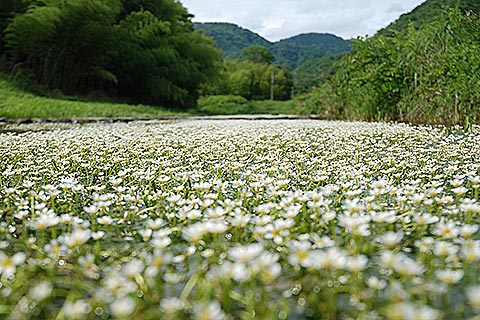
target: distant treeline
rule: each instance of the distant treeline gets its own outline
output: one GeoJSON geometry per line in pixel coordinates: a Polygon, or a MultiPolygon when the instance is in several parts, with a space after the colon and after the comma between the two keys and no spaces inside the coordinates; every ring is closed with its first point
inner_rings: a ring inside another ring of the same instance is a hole
{"type": "Polygon", "coordinates": [[[290,67],[273,64],[275,57],[267,48],[255,45],[245,48],[242,52],[242,57],[236,60],[228,60],[224,61],[223,67],[218,77],[204,86],[201,91],[203,95],[207,96],[212,95],[231,95],[240,96],[249,100],[265,100],[273,98],[276,100],[289,100],[292,94],[293,80],[293,73],[290,67]]]}
{"type": "Polygon", "coordinates": [[[0,54],[4,71],[21,73],[30,82],[38,84],[47,91],[58,90],[66,94],[82,94],[94,91],[136,102],[176,106],[187,106],[195,103],[199,86],[217,76],[221,63],[221,54],[211,39],[194,30],[190,15],[180,2],[172,0],[0,0],[0,54]]]}

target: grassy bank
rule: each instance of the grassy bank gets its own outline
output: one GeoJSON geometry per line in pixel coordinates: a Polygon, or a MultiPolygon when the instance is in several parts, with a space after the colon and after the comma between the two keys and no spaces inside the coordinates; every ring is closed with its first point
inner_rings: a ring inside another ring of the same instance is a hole
{"type": "Polygon", "coordinates": [[[189,115],[185,112],[178,112],[159,107],[142,105],[133,105],[117,103],[93,102],[80,101],[42,97],[25,91],[8,79],[7,75],[0,75],[0,117],[7,118],[91,118],[118,117],[122,118],[151,117],[159,117],[177,115],[189,115]]]}
{"type": "Polygon", "coordinates": [[[181,112],[155,106],[139,105],[134,105],[118,103],[83,101],[75,100],[71,98],[51,98],[40,96],[27,92],[4,74],[0,74],[0,118],[8,118],[12,119],[19,118],[153,118],[169,116],[208,115],[208,114],[223,115],[248,114],[307,114],[307,112],[300,110],[297,104],[292,101],[247,101],[243,104],[229,101],[216,97],[205,107],[181,112]]]}
{"type": "Polygon", "coordinates": [[[259,114],[265,114],[278,115],[282,114],[289,115],[304,115],[311,114],[301,105],[291,100],[285,101],[273,101],[269,100],[249,101],[240,96],[230,95],[219,95],[217,96],[213,96],[203,97],[198,100],[198,109],[195,111],[200,114],[217,115],[259,114]]]}

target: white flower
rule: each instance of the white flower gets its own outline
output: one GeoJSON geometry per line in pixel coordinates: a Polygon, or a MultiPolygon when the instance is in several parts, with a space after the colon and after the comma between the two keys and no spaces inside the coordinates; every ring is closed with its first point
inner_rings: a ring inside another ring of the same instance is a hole
{"type": "Polygon", "coordinates": [[[464,274],[462,270],[439,270],[435,272],[435,273],[438,279],[444,283],[445,284],[450,285],[454,284],[458,282],[462,279],[463,275],[464,274]]]}
{"type": "Polygon", "coordinates": [[[470,225],[466,224],[468,225],[463,225],[460,230],[460,232],[461,236],[465,238],[469,238],[473,235],[479,230],[479,226],[477,225],[470,225]]]}
{"type": "Polygon", "coordinates": [[[164,223],[163,219],[159,218],[158,218],[154,220],[151,219],[147,220],[146,224],[147,228],[155,231],[160,229],[161,227],[164,223]]]}
{"type": "Polygon", "coordinates": [[[371,221],[371,217],[366,215],[358,214],[352,215],[346,214],[338,217],[339,225],[344,227],[347,232],[357,235],[366,237],[370,235],[371,233],[369,229],[370,228],[369,223],[371,221]]]}
{"type": "Polygon", "coordinates": [[[393,268],[398,261],[398,256],[396,256],[393,252],[389,251],[383,251],[380,257],[380,259],[384,266],[385,266],[391,269],[392,268],[393,268]]]}
{"type": "Polygon", "coordinates": [[[451,221],[445,222],[446,221],[442,221],[437,224],[436,230],[435,228],[434,232],[435,234],[447,239],[454,238],[456,238],[460,232],[460,230],[455,223],[455,222],[451,221]]]}
{"type": "Polygon", "coordinates": [[[480,286],[470,287],[466,292],[466,295],[468,299],[469,304],[475,309],[480,311],[480,286]]]}
{"type": "Polygon", "coordinates": [[[205,228],[209,233],[216,234],[224,233],[228,229],[227,225],[221,222],[217,222],[209,221],[205,223],[205,228]]]}
{"type": "Polygon", "coordinates": [[[129,297],[123,297],[125,298],[118,299],[114,301],[110,304],[110,310],[114,316],[121,319],[125,319],[132,314],[135,309],[136,305],[135,300],[129,297]]]}
{"type": "Polygon", "coordinates": [[[227,318],[220,305],[218,302],[214,301],[207,304],[199,304],[195,305],[194,310],[194,319],[197,320],[222,320],[227,319],[227,318]]]}
{"type": "Polygon", "coordinates": [[[179,311],[183,310],[185,308],[185,304],[181,299],[174,297],[170,298],[165,298],[161,300],[160,305],[161,308],[164,313],[169,314],[174,314],[179,311]]]}
{"type": "Polygon", "coordinates": [[[310,265],[311,249],[312,247],[310,243],[306,241],[293,241],[286,244],[291,252],[288,257],[289,263],[293,266],[297,266],[299,265],[307,269],[310,265]]]}
{"type": "Polygon", "coordinates": [[[47,281],[43,281],[30,288],[28,295],[30,298],[38,302],[43,300],[49,297],[53,289],[53,287],[51,283],[47,281]]]}
{"type": "Polygon", "coordinates": [[[150,238],[153,232],[152,229],[142,229],[138,231],[138,234],[142,237],[143,241],[147,242],[150,238]]]}
{"type": "Polygon", "coordinates": [[[69,248],[73,248],[78,247],[86,243],[90,239],[91,235],[92,234],[90,230],[86,229],[87,230],[81,229],[75,229],[67,238],[67,239],[66,243],[69,248]]]}
{"type": "Polygon", "coordinates": [[[263,251],[263,247],[261,244],[255,243],[254,244],[250,244],[242,247],[235,247],[230,249],[229,254],[231,259],[236,262],[240,262],[244,264],[248,264],[260,255],[263,251]]]}
{"type": "Polygon", "coordinates": [[[16,267],[24,263],[26,257],[25,253],[21,252],[16,253],[12,257],[8,257],[6,254],[1,251],[0,252],[0,275],[6,275],[7,277],[15,274],[16,270],[16,267]]]}
{"type": "Polygon", "coordinates": [[[352,200],[349,199],[345,200],[345,204],[344,205],[345,209],[348,213],[355,214],[361,213],[364,209],[364,205],[361,203],[360,199],[356,198],[352,200]]]}
{"type": "Polygon", "coordinates": [[[320,249],[334,246],[336,244],[335,243],[331,238],[327,236],[323,236],[321,237],[317,234],[313,234],[312,238],[313,244],[312,248],[316,249],[320,249]]]}
{"type": "Polygon", "coordinates": [[[121,298],[126,296],[130,293],[135,291],[138,287],[136,283],[132,281],[124,275],[116,271],[111,271],[106,277],[103,282],[105,288],[116,296],[121,298]]]}
{"type": "Polygon", "coordinates": [[[418,225],[424,225],[431,224],[435,223],[439,221],[439,217],[431,215],[432,214],[426,213],[414,213],[413,218],[414,216],[415,223],[418,225]]]}
{"type": "Polygon", "coordinates": [[[390,251],[383,251],[380,257],[380,260],[384,266],[388,268],[393,270],[399,274],[403,276],[411,277],[412,276],[417,276],[423,273],[425,269],[422,264],[408,257],[402,253],[398,253],[396,254],[390,251]]]}
{"type": "Polygon", "coordinates": [[[346,264],[347,269],[351,272],[354,273],[358,273],[366,268],[367,265],[369,260],[367,256],[361,255],[356,256],[348,257],[346,264]]]}
{"type": "Polygon", "coordinates": [[[66,301],[63,306],[62,310],[66,318],[70,320],[70,319],[74,320],[79,319],[84,319],[85,315],[89,313],[91,310],[91,305],[85,301],[83,300],[78,300],[74,302],[66,301]]]}
{"type": "Polygon", "coordinates": [[[91,236],[93,240],[98,240],[102,239],[105,235],[105,232],[103,231],[98,231],[96,232],[92,232],[91,236]]]}
{"type": "Polygon", "coordinates": [[[402,240],[404,235],[403,232],[395,232],[389,231],[387,232],[378,238],[378,241],[388,247],[392,247],[398,244],[402,240]]]}
{"type": "Polygon", "coordinates": [[[371,289],[376,291],[381,290],[385,288],[387,284],[385,280],[381,280],[376,277],[373,276],[369,278],[368,277],[367,284],[371,289]]]}
{"type": "Polygon", "coordinates": [[[417,306],[410,303],[398,303],[391,307],[387,316],[388,319],[403,320],[436,320],[441,318],[441,315],[439,311],[427,306],[421,305],[423,306],[417,306]]]}
{"type": "Polygon", "coordinates": [[[182,229],[182,237],[189,242],[193,243],[197,243],[198,242],[204,237],[204,235],[208,233],[208,231],[205,224],[203,223],[195,223],[197,224],[190,225],[182,229]]]}
{"type": "Polygon", "coordinates": [[[39,216],[28,223],[29,228],[39,231],[43,231],[50,227],[57,226],[60,222],[60,218],[57,216],[52,212],[47,212],[45,213],[41,213],[39,216]]]}
{"type": "Polygon", "coordinates": [[[471,245],[464,244],[462,248],[461,253],[465,260],[469,263],[471,263],[476,262],[480,260],[480,244],[475,243],[471,245]]]}
{"type": "Polygon", "coordinates": [[[435,255],[440,256],[448,257],[453,256],[458,252],[458,248],[455,244],[445,241],[436,241],[433,247],[433,251],[435,255]]]}
{"type": "Polygon", "coordinates": [[[84,207],[84,211],[88,214],[91,215],[95,215],[99,210],[99,208],[98,207],[94,205],[92,205],[84,207]]]}
{"type": "Polygon", "coordinates": [[[325,251],[315,250],[317,251],[312,251],[310,265],[314,268],[326,270],[335,270],[344,268],[347,260],[346,257],[345,252],[336,247],[331,247],[325,251]]]}
{"type": "Polygon", "coordinates": [[[137,259],[133,259],[124,265],[122,269],[127,277],[133,278],[144,270],[145,266],[143,262],[142,261],[137,259]]]}
{"type": "Polygon", "coordinates": [[[112,217],[111,217],[107,215],[97,218],[97,222],[102,225],[110,225],[114,222],[113,221],[112,217]]]}

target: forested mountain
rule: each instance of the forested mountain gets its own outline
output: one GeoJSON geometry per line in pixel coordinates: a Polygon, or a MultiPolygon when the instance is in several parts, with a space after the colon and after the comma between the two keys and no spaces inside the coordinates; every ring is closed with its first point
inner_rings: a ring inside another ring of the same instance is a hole
{"type": "Polygon", "coordinates": [[[395,31],[406,30],[411,23],[417,28],[423,25],[425,25],[434,21],[439,17],[446,8],[457,8],[464,13],[471,11],[475,13],[480,13],[480,1],[476,0],[428,0],[420,5],[410,12],[402,15],[394,22],[385,28],[380,30],[377,34],[388,35],[395,31]]]}
{"type": "Polygon", "coordinates": [[[269,49],[275,55],[276,59],[275,63],[282,65],[287,65],[293,68],[297,67],[308,61],[320,58],[326,55],[348,52],[350,51],[351,42],[331,34],[308,33],[296,36],[276,42],[271,42],[263,38],[257,34],[233,24],[225,23],[195,23],[196,30],[203,30],[206,34],[214,39],[218,47],[222,50],[224,58],[229,59],[237,59],[242,57],[242,50],[253,45],[263,46],[269,49]]]}
{"type": "Polygon", "coordinates": [[[204,33],[214,39],[217,46],[222,52],[225,59],[230,60],[235,60],[242,57],[242,50],[250,46],[256,45],[270,48],[272,43],[255,33],[247,29],[242,28],[234,24],[228,23],[193,23],[196,30],[203,30],[204,33]]]}

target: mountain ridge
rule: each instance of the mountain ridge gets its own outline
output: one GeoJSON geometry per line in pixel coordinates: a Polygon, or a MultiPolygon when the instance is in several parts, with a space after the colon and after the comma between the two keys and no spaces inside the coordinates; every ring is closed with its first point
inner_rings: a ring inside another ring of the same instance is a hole
{"type": "Polygon", "coordinates": [[[273,42],[266,39],[250,30],[241,27],[232,23],[211,22],[207,23],[200,23],[196,22],[194,25],[196,30],[201,30],[208,36],[212,37],[215,41],[218,48],[222,50],[224,58],[233,60],[242,58],[242,50],[250,46],[255,45],[266,47],[275,55],[276,59],[275,63],[282,65],[286,65],[295,68],[310,60],[320,58],[330,54],[335,54],[349,52],[352,42],[349,41],[330,33],[305,33],[273,42]]]}

